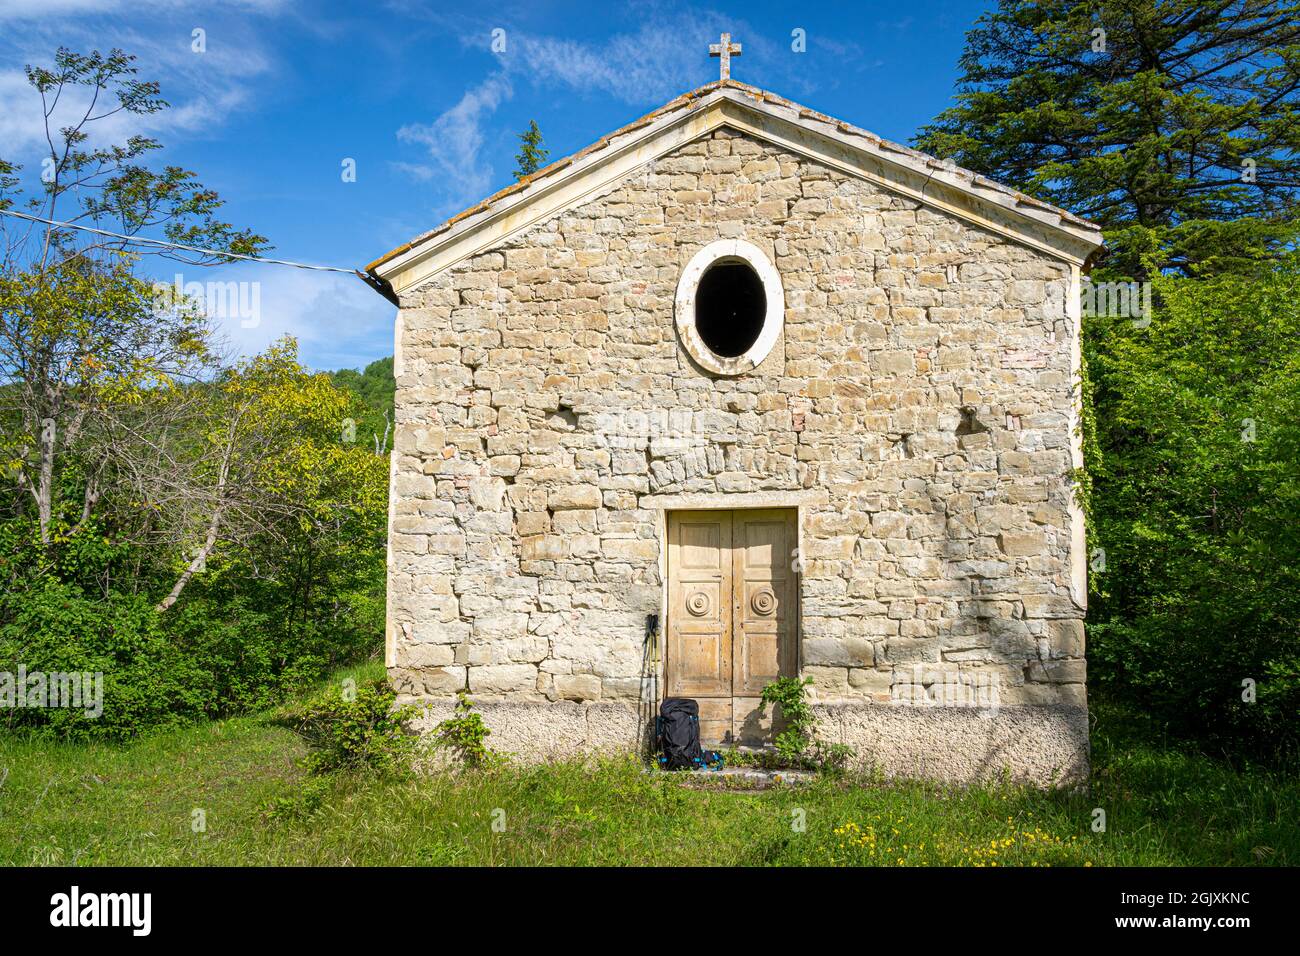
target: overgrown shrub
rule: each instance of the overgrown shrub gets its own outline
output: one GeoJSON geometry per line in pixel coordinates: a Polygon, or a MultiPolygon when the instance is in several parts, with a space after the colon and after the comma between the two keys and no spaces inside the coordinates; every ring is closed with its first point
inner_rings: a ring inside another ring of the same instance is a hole
{"type": "Polygon", "coordinates": [[[347,682],[316,697],[301,708],[284,713],[277,721],[289,727],[305,741],[309,751],[304,760],[304,768],[316,775],[345,771],[369,770],[386,774],[400,774],[410,770],[410,763],[419,739],[405,730],[405,723],[416,715],[416,707],[394,707],[395,695],[386,680],[380,679],[359,687],[347,682]]]}
{"type": "Polygon", "coordinates": [[[332,620],[286,621],[269,599],[261,606],[247,594],[212,594],[201,587],[164,615],[156,611],[151,597],[113,592],[101,597],[88,595],[77,585],[46,578],[0,595],[0,673],[102,673],[102,714],[90,716],[84,708],[0,708],[0,725],[68,738],[121,739],[155,727],[181,724],[278,705],[286,696],[316,683],[336,667],[363,659],[378,644],[372,621],[361,627],[346,613],[332,620]]]}
{"type": "Polygon", "coordinates": [[[853,753],[852,748],[842,744],[831,744],[816,738],[816,718],[807,700],[807,687],[814,683],[813,678],[784,677],[765,685],[761,702],[778,706],[779,710],[776,716],[784,726],[776,736],[774,741],[778,757],[793,767],[837,773],[843,770],[853,753]]]}
{"type": "Polygon", "coordinates": [[[486,745],[486,738],[492,733],[475,709],[467,693],[461,692],[458,697],[453,716],[439,723],[434,729],[432,740],[433,746],[449,751],[459,763],[468,768],[484,768],[500,761],[502,756],[486,745]]]}
{"type": "Polygon", "coordinates": [[[138,595],[111,593],[107,599],[90,599],[76,586],[47,581],[32,589],[0,596],[0,671],[17,678],[19,671],[53,673],[97,673],[102,675],[102,714],[87,713],[87,707],[19,707],[0,709],[0,723],[11,728],[24,727],[65,737],[119,737],[132,735],[144,727],[188,723],[214,712],[216,701],[214,674],[168,636],[150,600],[138,595]]]}

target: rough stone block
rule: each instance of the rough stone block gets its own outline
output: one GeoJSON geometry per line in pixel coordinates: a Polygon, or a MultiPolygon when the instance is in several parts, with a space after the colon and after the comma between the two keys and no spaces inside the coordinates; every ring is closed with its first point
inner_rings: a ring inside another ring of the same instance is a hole
{"type": "Polygon", "coordinates": [[[566,485],[551,491],[548,497],[548,507],[554,511],[570,509],[593,509],[601,507],[602,501],[600,489],[594,485],[566,485]]]}
{"type": "Polygon", "coordinates": [[[468,668],[468,681],[471,694],[485,695],[489,696],[521,693],[528,694],[536,691],[538,670],[535,665],[523,663],[474,666],[468,668]]]}
{"type": "Polygon", "coordinates": [[[553,681],[555,693],[559,698],[578,701],[600,699],[602,691],[602,683],[600,678],[594,675],[557,675],[553,681]]]}

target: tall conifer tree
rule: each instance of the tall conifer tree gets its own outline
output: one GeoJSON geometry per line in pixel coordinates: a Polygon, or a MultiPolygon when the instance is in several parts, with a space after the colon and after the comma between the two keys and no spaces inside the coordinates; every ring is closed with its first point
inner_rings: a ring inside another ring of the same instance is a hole
{"type": "Polygon", "coordinates": [[[1104,228],[1111,253],[1102,270],[1113,276],[1143,278],[1157,271],[1195,275],[1249,271],[1283,251],[1296,238],[1300,163],[1300,3],[1271,0],[1002,0],[968,32],[956,105],[943,112],[913,140],[916,146],[1096,221],[1104,228]]]}
{"type": "Polygon", "coordinates": [[[521,143],[520,151],[516,157],[517,167],[514,173],[516,180],[521,180],[534,173],[544,165],[549,155],[549,150],[543,147],[543,140],[541,132],[535,121],[530,119],[529,128],[519,136],[521,143]]]}

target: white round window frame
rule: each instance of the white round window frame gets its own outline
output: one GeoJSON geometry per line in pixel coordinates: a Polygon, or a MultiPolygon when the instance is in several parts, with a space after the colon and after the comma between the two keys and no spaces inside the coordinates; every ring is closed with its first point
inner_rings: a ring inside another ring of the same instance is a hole
{"type": "Polygon", "coordinates": [[[769,354],[779,338],[784,323],[784,295],[779,273],[758,246],[741,239],[725,239],[713,242],[700,249],[690,260],[680,276],[675,298],[675,323],[678,335],[687,352],[696,363],[707,370],[723,376],[737,376],[754,370],[769,354]],[[725,357],[713,352],[703,341],[696,327],[695,308],[699,284],[709,267],[729,262],[743,262],[753,269],[762,283],[766,300],[766,312],[758,337],[750,348],[739,356],[725,357]]]}

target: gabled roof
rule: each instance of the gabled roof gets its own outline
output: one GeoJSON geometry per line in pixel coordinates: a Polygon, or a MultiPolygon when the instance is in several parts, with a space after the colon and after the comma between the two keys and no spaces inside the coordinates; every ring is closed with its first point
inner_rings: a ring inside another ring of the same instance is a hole
{"type": "Polygon", "coordinates": [[[713,82],[684,94],[574,154],[553,163],[507,187],[372,262],[365,271],[400,294],[458,262],[498,244],[556,212],[591,198],[647,163],[721,127],[728,127],[859,177],[1079,266],[1102,244],[1100,228],[1080,217],[970,172],[752,86],[728,79],[713,82]]]}

